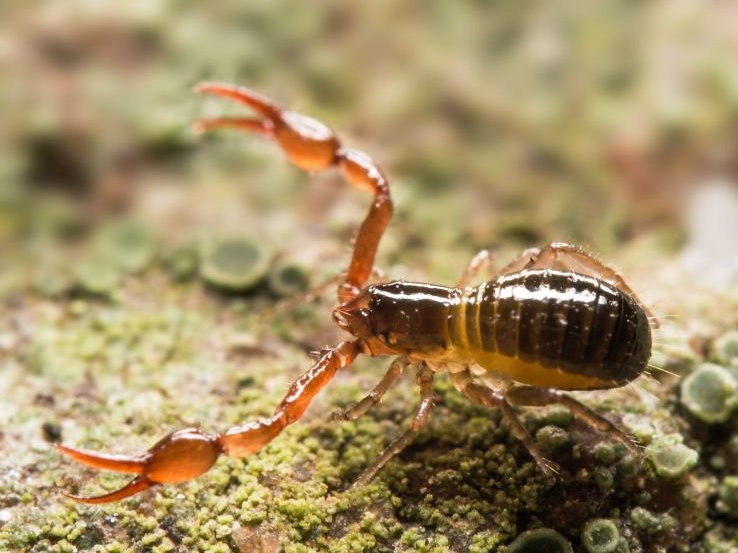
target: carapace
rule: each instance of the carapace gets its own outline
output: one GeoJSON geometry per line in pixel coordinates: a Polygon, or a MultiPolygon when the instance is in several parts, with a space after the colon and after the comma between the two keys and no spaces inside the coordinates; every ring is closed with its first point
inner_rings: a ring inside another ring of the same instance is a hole
{"type": "Polygon", "coordinates": [[[310,172],[338,167],[350,184],[371,191],[375,199],[358,231],[349,267],[338,287],[338,305],[333,312],[334,321],[353,337],[321,352],[315,364],[293,382],[273,415],[211,435],[193,427],[171,433],[143,454],[132,456],[104,454],[58,445],[58,451],[90,467],[135,474],[135,478],[121,489],[95,498],[68,494],[71,499],[92,504],[120,500],[155,485],[190,480],[208,471],[220,455],[243,456],[257,452],[303,415],[314,396],[341,370],[348,367],[358,355],[396,356],[386,373],[368,396],[350,408],[333,415],[336,420],[355,420],[378,402],[409,364],[415,367],[421,400],[409,427],[359,476],[357,484],[368,482],[385,463],[406,446],[427,420],[432,406],[432,383],[435,373],[447,370],[456,389],[476,404],[499,407],[512,432],[525,445],[542,472],[551,476],[556,467],[543,456],[511,406],[563,404],[579,419],[633,449],[633,443],[622,430],[569,395],[564,391],[615,388],[632,381],[646,369],[652,347],[648,313],[620,275],[577,247],[558,242],[526,252],[499,271],[495,279],[475,287],[469,284],[490,258],[484,250],[472,260],[455,287],[399,281],[368,285],[379,241],[391,219],[393,208],[387,178],[365,153],[343,147],[334,133],[320,121],[282,108],[269,99],[246,88],[217,83],[201,83],[195,90],[239,101],[254,110],[260,117],[229,117],[201,120],[194,126],[199,132],[223,128],[249,130],[276,141],[295,165],[310,172]]]}

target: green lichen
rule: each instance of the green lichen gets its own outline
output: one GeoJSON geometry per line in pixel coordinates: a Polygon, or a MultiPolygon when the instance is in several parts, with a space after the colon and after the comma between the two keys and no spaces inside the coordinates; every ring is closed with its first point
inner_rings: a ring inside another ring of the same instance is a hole
{"type": "Polygon", "coordinates": [[[76,265],[75,274],[77,283],[80,289],[88,294],[109,297],[113,295],[118,288],[122,277],[122,273],[116,264],[105,257],[100,257],[94,256],[76,265]]]}
{"type": "Polygon", "coordinates": [[[654,468],[655,472],[659,477],[670,479],[677,478],[683,475],[695,467],[699,459],[698,452],[683,444],[683,437],[678,434],[671,434],[657,439],[647,448],[646,453],[654,468]]]}
{"type": "Polygon", "coordinates": [[[726,476],[721,482],[718,493],[722,508],[734,517],[738,517],[738,476],[726,476]]]}
{"type": "Polygon", "coordinates": [[[269,263],[269,255],[261,245],[252,240],[240,238],[231,238],[215,241],[206,247],[202,257],[201,274],[205,282],[215,287],[233,291],[243,291],[253,288],[266,276],[269,263]]]}
{"type": "Polygon", "coordinates": [[[164,261],[164,266],[167,271],[175,281],[185,281],[194,277],[197,272],[199,264],[199,256],[197,248],[192,243],[178,247],[166,255],[164,261]]]}
{"type": "Polygon", "coordinates": [[[617,549],[620,542],[620,533],[616,525],[612,520],[606,519],[595,519],[588,522],[582,531],[582,544],[588,553],[614,553],[617,549]]]}
{"type": "Polygon", "coordinates": [[[712,346],[713,355],[718,362],[735,367],[738,367],[738,330],[731,330],[724,333],[715,340],[712,346]]]}
{"type": "Polygon", "coordinates": [[[571,439],[570,435],[563,429],[556,426],[548,425],[539,429],[536,434],[536,440],[544,452],[548,454],[551,454],[569,444],[571,439]]]}
{"type": "Polygon", "coordinates": [[[655,513],[644,508],[640,507],[635,507],[630,513],[630,519],[634,526],[646,536],[653,536],[673,531],[677,523],[672,516],[667,513],[655,513]]]}
{"type": "Polygon", "coordinates": [[[307,271],[301,266],[289,263],[280,263],[270,269],[268,276],[268,281],[270,289],[279,296],[285,296],[287,297],[304,292],[308,289],[310,281],[307,271]]]}
{"type": "Polygon", "coordinates": [[[574,553],[571,544],[560,534],[554,530],[549,528],[540,528],[542,529],[530,530],[521,533],[508,547],[508,553],[540,553],[544,551],[552,553],[574,553]]]}
{"type": "Polygon", "coordinates": [[[699,366],[681,382],[681,400],[685,407],[697,418],[707,423],[716,423],[725,422],[733,412],[738,401],[738,385],[729,372],[719,365],[706,363],[699,366]]]}
{"type": "Polygon", "coordinates": [[[151,228],[146,224],[140,221],[124,220],[107,225],[101,229],[95,239],[94,248],[99,259],[105,259],[109,263],[115,265],[122,271],[129,273],[138,273],[151,265],[158,251],[158,243],[151,228]]]}

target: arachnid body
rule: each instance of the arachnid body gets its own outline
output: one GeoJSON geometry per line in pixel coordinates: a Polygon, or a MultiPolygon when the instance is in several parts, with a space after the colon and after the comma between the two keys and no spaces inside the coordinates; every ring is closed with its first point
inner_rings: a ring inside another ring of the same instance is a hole
{"type": "Polygon", "coordinates": [[[365,153],[343,147],[330,129],[314,119],[284,110],[265,97],[247,89],[224,84],[203,83],[196,90],[240,101],[256,111],[260,118],[219,118],[197,122],[196,129],[238,128],[261,134],[277,141],[295,165],[311,172],[337,166],[352,185],[370,190],[375,198],[358,232],[348,270],[338,288],[338,304],[333,313],[335,322],[353,338],[322,352],[316,363],[292,384],[273,415],[212,436],[194,428],[173,432],[140,456],[107,455],[58,445],[59,451],[88,466],[138,475],[125,488],[99,497],[69,496],[89,504],[119,500],[157,484],[188,480],[208,471],[220,454],[243,456],[256,452],[302,415],[315,395],[342,369],[348,367],[359,354],[397,357],[369,395],[350,409],[333,414],[335,420],[354,420],[376,404],[408,365],[416,365],[421,400],[409,429],[390,444],[378,460],[361,474],[357,483],[368,482],[384,464],[410,441],[427,420],[432,404],[431,383],[436,372],[448,370],[455,388],[476,404],[499,407],[513,434],[523,442],[543,473],[550,474],[555,470],[540,452],[515,413],[511,404],[530,405],[565,404],[575,416],[631,448],[633,444],[619,428],[563,392],[619,387],[638,377],[647,366],[652,344],[647,312],[620,276],[577,247],[555,242],[541,249],[531,249],[502,269],[494,280],[473,287],[468,284],[489,260],[486,251],[474,257],[455,288],[400,281],[368,285],[378,244],[393,212],[387,179],[365,153]]]}

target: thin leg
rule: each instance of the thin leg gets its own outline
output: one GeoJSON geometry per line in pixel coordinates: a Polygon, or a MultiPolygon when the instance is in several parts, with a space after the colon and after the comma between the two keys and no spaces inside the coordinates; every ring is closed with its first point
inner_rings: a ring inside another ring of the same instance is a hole
{"type": "Polygon", "coordinates": [[[623,444],[631,453],[638,453],[637,446],[632,438],[615,425],[580,402],[565,393],[555,389],[545,388],[539,388],[531,386],[517,386],[507,390],[505,394],[506,398],[513,403],[520,405],[541,406],[555,404],[561,404],[568,408],[573,415],[587,424],[623,444]]]}
{"type": "Polygon", "coordinates": [[[529,248],[524,250],[522,254],[509,263],[500,270],[499,275],[506,275],[521,271],[526,268],[530,268],[531,264],[535,262],[540,254],[541,250],[538,248],[529,248]]]}
{"type": "Polygon", "coordinates": [[[501,275],[513,273],[525,269],[550,269],[573,272],[597,278],[614,286],[637,301],[647,314],[654,327],[658,328],[658,320],[648,308],[642,304],[635,293],[627,284],[621,275],[598,260],[593,256],[579,247],[560,242],[553,242],[541,249],[535,248],[528,249],[519,257],[505,267],[500,273],[501,275]]]}
{"type": "MultiPolygon", "coordinates": [[[[265,118],[262,128],[252,127],[250,122],[241,127],[273,137],[281,146],[290,160],[299,167],[308,171],[317,171],[336,166],[342,171],[351,185],[369,190],[374,196],[374,200],[366,217],[358,231],[350,264],[344,280],[338,289],[338,299],[341,304],[355,298],[366,283],[371,273],[378,244],[391,219],[393,208],[390,196],[388,181],[373,161],[365,154],[359,151],[342,147],[337,137],[327,126],[312,118],[282,109],[270,100],[248,89],[220,83],[203,83],[195,87],[197,91],[226,97],[243,103],[256,111],[265,118]]],[[[234,124],[218,124],[205,120],[194,127],[199,130],[240,125],[234,124]]]]}
{"type": "Polygon", "coordinates": [[[372,480],[378,471],[390,460],[407,446],[421,429],[427,421],[432,405],[432,390],[433,372],[427,366],[423,365],[418,371],[416,379],[419,386],[421,399],[419,405],[408,429],[390,443],[377,460],[364,470],[357,479],[353,486],[360,486],[365,484],[372,480]]]}
{"type": "Polygon", "coordinates": [[[317,393],[331,380],[338,370],[351,364],[360,351],[358,342],[343,342],[334,348],[325,351],[317,362],[293,383],[273,415],[244,425],[233,427],[220,435],[212,436],[193,428],[178,431],[168,435],[144,454],[133,456],[113,455],[81,450],[62,445],[56,445],[59,451],[77,461],[95,468],[137,474],[138,476],[122,489],[99,497],[88,497],[64,494],[77,501],[87,503],[102,503],[120,500],[158,484],[180,482],[194,478],[208,471],[221,453],[233,456],[245,456],[260,450],[279,434],[285,427],[299,419],[317,393]]]}
{"type": "Polygon", "coordinates": [[[331,414],[331,421],[353,421],[364,415],[368,410],[379,403],[386,392],[402,374],[403,370],[408,366],[409,362],[405,357],[397,357],[391,364],[385,375],[367,396],[355,404],[345,409],[338,409],[331,414]]]}
{"type": "Polygon", "coordinates": [[[472,259],[463,272],[456,285],[457,287],[462,288],[468,286],[483,268],[490,269],[492,268],[492,259],[489,251],[485,249],[478,252],[472,259]]]}
{"type": "Polygon", "coordinates": [[[507,400],[502,392],[474,383],[469,383],[463,392],[472,402],[480,405],[499,408],[504,419],[508,424],[513,435],[522,442],[541,471],[547,478],[554,478],[558,471],[556,465],[547,459],[540,450],[537,445],[520,420],[517,414],[507,400]]]}
{"type": "Polygon", "coordinates": [[[560,242],[554,242],[545,246],[527,268],[536,269],[551,269],[574,272],[598,278],[616,287],[628,295],[637,299],[636,294],[626,283],[621,275],[598,260],[591,254],[576,246],[560,242]]]}

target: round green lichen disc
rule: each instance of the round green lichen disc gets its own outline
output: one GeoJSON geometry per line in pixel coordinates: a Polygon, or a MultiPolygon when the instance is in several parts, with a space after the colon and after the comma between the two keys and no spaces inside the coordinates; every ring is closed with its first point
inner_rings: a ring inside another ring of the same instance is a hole
{"type": "Polygon", "coordinates": [[[678,434],[672,434],[655,439],[653,444],[646,449],[647,455],[653,464],[656,474],[663,478],[676,478],[684,474],[695,466],[699,460],[699,456],[697,452],[682,443],[682,436],[678,434]]]}
{"type": "Polygon", "coordinates": [[[213,286],[229,290],[240,291],[247,290],[253,287],[266,276],[268,265],[267,256],[262,248],[254,242],[239,238],[234,238],[216,242],[205,254],[202,262],[201,273],[204,280],[213,286]]]}
{"type": "Polygon", "coordinates": [[[616,551],[620,540],[620,535],[616,525],[611,520],[605,519],[595,519],[588,522],[585,526],[582,532],[582,542],[585,548],[588,553],[612,553],[616,551]]]}
{"type": "Polygon", "coordinates": [[[727,370],[718,365],[706,363],[697,368],[681,382],[681,401],[685,406],[696,418],[708,423],[718,423],[727,421],[735,406],[737,385],[735,381],[727,370]]]}
{"type": "Polygon", "coordinates": [[[541,528],[522,532],[508,547],[509,553],[573,553],[572,545],[560,534],[554,530],[549,528],[541,528]]]}
{"type": "Polygon", "coordinates": [[[150,265],[155,258],[158,246],[151,228],[144,224],[136,221],[125,221],[112,224],[106,227],[101,231],[96,240],[96,248],[99,255],[108,259],[124,271],[134,273],[142,271],[150,265]]]}
{"type": "Polygon", "coordinates": [[[309,277],[304,269],[296,265],[287,264],[285,265],[278,265],[271,270],[268,276],[269,286],[274,293],[281,296],[287,296],[306,291],[309,285],[309,277]]]}

